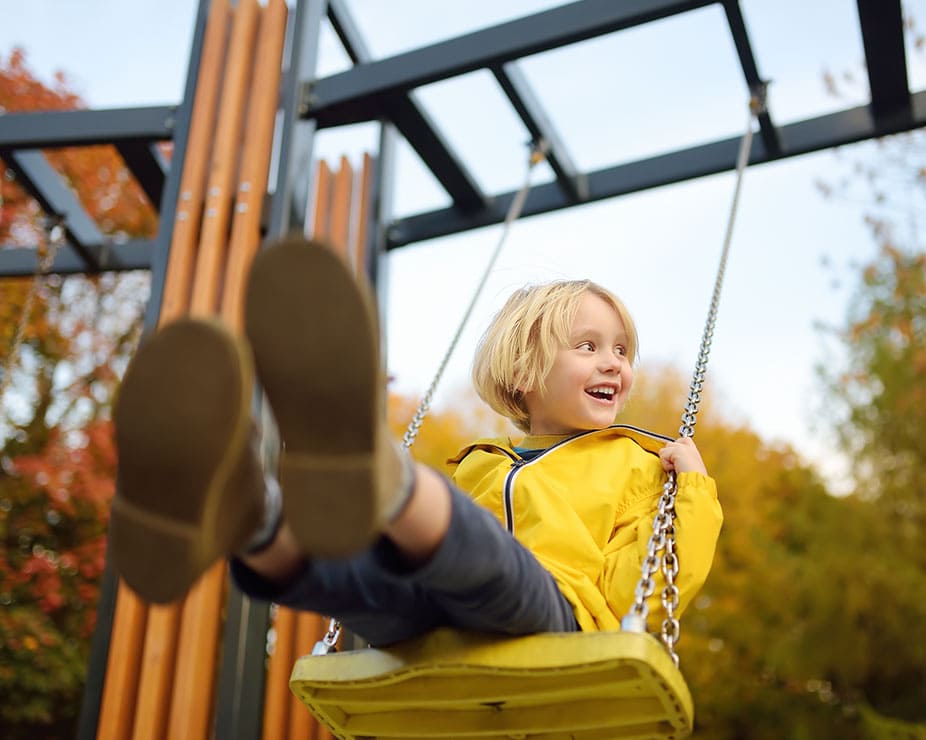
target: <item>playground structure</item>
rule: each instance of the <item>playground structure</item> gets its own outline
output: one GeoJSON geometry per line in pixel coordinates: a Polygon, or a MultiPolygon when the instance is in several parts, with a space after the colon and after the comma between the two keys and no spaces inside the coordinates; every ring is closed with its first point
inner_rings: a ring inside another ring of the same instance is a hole
{"type": "MultiPolygon", "coordinates": [[[[0,116],[0,156],[46,211],[62,220],[67,240],[50,269],[57,274],[150,268],[153,293],[145,323],[150,328],[185,313],[220,313],[233,322],[241,277],[261,238],[301,229],[351,252],[354,263],[374,277],[377,259],[384,251],[418,241],[502,221],[514,193],[485,194],[409,92],[418,86],[489,68],[531,136],[545,141],[556,181],[533,188],[522,213],[531,215],[734,168],[738,137],[593,172],[579,172],[516,64],[522,57],[718,3],[645,0],[631,4],[584,0],[387,59],[372,60],[342,0],[302,0],[289,10],[281,0],[261,6],[254,0],[240,0],[233,9],[227,0],[202,0],[198,12],[184,100],[175,108],[23,114],[0,116]],[[42,148],[114,144],[152,202],[160,209],[160,229],[154,241],[110,245],[41,154],[42,148]],[[453,199],[452,207],[395,221],[389,218],[396,138],[403,135],[453,199]],[[317,129],[368,120],[382,121],[381,145],[357,181],[346,161],[335,174],[322,164],[315,175],[310,166],[313,134],[317,129]],[[357,67],[329,78],[315,79],[319,29],[326,15],[357,67]],[[264,195],[276,111],[280,151],[275,186],[264,195]],[[173,140],[175,157],[169,169],[160,159],[153,145],[173,140]]],[[[286,686],[292,664],[324,631],[320,618],[279,610],[275,617],[276,649],[268,672],[263,672],[269,611],[225,587],[223,569],[217,568],[180,607],[148,608],[110,579],[104,588],[79,737],[206,737],[213,726],[216,738],[313,737],[308,716],[290,696],[286,686]]],[[[919,127],[926,121],[926,93],[909,94],[900,3],[859,0],[858,9],[871,92],[870,105],[780,127],[773,123],[773,110],[762,112],[749,163],[756,164],[919,127]]],[[[763,85],[737,1],[721,1],[750,91],[759,91],[763,85]]],[[[33,274],[35,250],[5,249],[0,252],[1,276],[33,274]]]]}

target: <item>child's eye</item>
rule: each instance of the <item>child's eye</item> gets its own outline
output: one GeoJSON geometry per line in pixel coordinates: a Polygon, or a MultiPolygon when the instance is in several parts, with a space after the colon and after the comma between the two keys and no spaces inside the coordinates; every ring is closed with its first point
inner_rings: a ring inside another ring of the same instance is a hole
{"type": "Polygon", "coordinates": [[[621,345],[617,345],[615,348],[615,353],[621,356],[626,356],[627,352],[626,347],[625,347],[621,345]]]}
{"type": "Polygon", "coordinates": [[[580,343],[577,348],[587,351],[596,351],[593,343],[589,341],[585,341],[580,343]]]}

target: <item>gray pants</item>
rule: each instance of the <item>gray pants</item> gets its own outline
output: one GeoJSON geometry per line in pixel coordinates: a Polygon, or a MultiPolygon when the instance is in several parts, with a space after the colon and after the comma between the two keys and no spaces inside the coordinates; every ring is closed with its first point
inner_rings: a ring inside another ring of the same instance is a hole
{"type": "Polygon", "coordinates": [[[247,595],[293,608],[336,617],[350,630],[377,647],[409,639],[441,626],[512,635],[579,630],[571,605],[563,597],[554,580],[527,549],[517,542],[490,513],[473,503],[470,498],[448,483],[453,501],[449,532],[430,561],[421,567],[410,568],[390,540],[382,538],[368,550],[349,559],[308,559],[300,573],[284,587],[266,581],[238,560],[231,560],[231,571],[238,586],[247,595]]]}

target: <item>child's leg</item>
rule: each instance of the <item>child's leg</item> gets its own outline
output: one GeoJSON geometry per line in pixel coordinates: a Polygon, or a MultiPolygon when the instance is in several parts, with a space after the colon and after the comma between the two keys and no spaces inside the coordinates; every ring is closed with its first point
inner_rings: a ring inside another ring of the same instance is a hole
{"type": "MultiPolygon", "coordinates": [[[[442,478],[431,469],[419,464],[416,468],[416,487],[404,508],[394,519],[383,526],[383,533],[393,541],[409,564],[422,563],[430,559],[445,537],[450,521],[451,501],[442,478]]],[[[257,551],[242,554],[240,559],[253,571],[267,581],[279,584],[289,583],[302,568],[306,555],[288,523],[284,521],[273,543],[257,551]]]]}
{"type": "MultiPolygon", "coordinates": [[[[264,252],[256,261],[249,286],[247,324],[261,379],[283,434],[283,525],[262,552],[247,556],[257,583],[246,589],[288,605],[336,614],[360,634],[386,643],[439,624],[514,633],[575,628],[571,611],[547,572],[495,520],[435,473],[419,465],[414,470],[385,431],[383,389],[378,352],[378,328],[369,295],[353,283],[342,262],[322,248],[293,240],[264,252]]],[[[256,533],[268,530],[266,496],[255,453],[246,440],[249,427],[249,363],[241,342],[213,322],[185,321],[158,334],[139,353],[126,376],[116,415],[120,455],[120,483],[113,509],[112,531],[116,568],[143,597],[160,602],[178,598],[215,559],[248,549],[256,533]]]]}
{"type": "Polygon", "coordinates": [[[359,556],[341,560],[306,559],[285,523],[273,545],[258,553],[247,555],[232,563],[232,571],[240,587],[251,596],[297,608],[337,615],[349,629],[374,645],[384,645],[415,636],[437,626],[452,626],[474,630],[516,635],[545,631],[572,631],[577,629],[571,606],[563,598],[550,574],[486,512],[435,472],[419,464],[415,492],[404,510],[385,529],[386,536],[359,556]],[[433,518],[430,513],[440,510],[445,514],[433,518]]]}

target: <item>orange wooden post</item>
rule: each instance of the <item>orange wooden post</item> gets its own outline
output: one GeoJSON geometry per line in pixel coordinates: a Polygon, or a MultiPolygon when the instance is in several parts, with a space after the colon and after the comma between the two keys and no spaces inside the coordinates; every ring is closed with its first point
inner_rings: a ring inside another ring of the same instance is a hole
{"type": "MultiPolygon", "coordinates": [[[[287,658],[295,653],[294,645],[296,628],[296,612],[278,606],[274,620],[273,627],[275,633],[274,650],[270,658],[266,683],[263,722],[263,740],[285,740],[288,736],[289,718],[292,707],[291,696],[288,685],[292,664],[287,658]],[[281,655],[286,656],[283,660],[277,657],[281,655]]],[[[298,711],[305,711],[301,706],[298,711]]]]}
{"type": "Polygon", "coordinates": [[[347,158],[342,156],[339,169],[334,178],[331,189],[330,215],[326,237],[336,251],[342,254],[349,263],[351,262],[350,247],[350,234],[353,186],[353,171],[347,158]]]}
{"type": "MultiPolygon", "coordinates": [[[[175,685],[177,648],[189,650],[191,645],[206,651],[206,658],[211,660],[192,681],[210,686],[215,672],[214,661],[215,649],[208,642],[218,640],[210,628],[199,623],[201,613],[219,610],[224,577],[214,569],[200,579],[183,602],[158,607],[158,619],[149,620],[146,636],[146,647],[141,668],[143,681],[157,687],[175,685]],[[168,660],[168,648],[173,653],[168,660]],[[185,631],[186,639],[180,639],[185,631]]],[[[241,110],[232,110],[233,104],[242,107],[242,97],[237,88],[246,89],[249,77],[243,75],[240,60],[251,56],[259,9],[256,0],[243,0],[235,8],[219,111],[219,132],[233,127],[242,116],[241,110]]],[[[225,236],[214,230],[206,237],[210,220],[210,207],[215,207],[215,201],[207,199],[190,300],[190,311],[204,316],[214,312],[214,298],[221,284],[220,264],[224,251],[225,236]]],[[[171,716],[172,693],[157,691],[152,697],[140,689],[138,703],[135,740],[159,740],[167,737],[166,733],[171,716]]],[[[226,168],[233,174],[237,164],[236,146],[240,132],[217,136],[213,149],[209,187],[220,181],[216,171],[222,174],[226,168]]],[[[211,707],[211,691],[205,694],[211,707]]]]}
{"type": "MultiPolygon", "coordinates": [[[[261,13],[260,30],[255,57],[257,64],[250,78],[249,108],[242,152],[239,182],[254,182],[258,197],[255,203],[249,189],[239,186],[234,217],[230,213],[232,202],[212,191],[214,187],[225,188],[226,174],[223,168],[210,182],[210,197],[216,200],[210,207],[224,211],[215,215],[215,224],[204,225],[202,243],[212,245],[215,239],[223,240],[222,223],[233,222],[224,264],[220,255],[209,261],[221,278],[222,319],[236,330],[240,328],[245,272],[259,244],[260,209],[269,166],[287,12],[285,0],[272,0],[261,13]],[[241,209],[243,191],[254,207],[241,209]]],[[[218,563],[188,596],[181,629],[181,640],[168,737],[205,737],[208,731],[215,674],[213,667],[217,660],[221,623],[221,608],[226,576],[224,563],[218,563]]],[[[234,174],[238,164],[228,157],[222,166],[232,163],[234,174]]],[[[232,142],[241,140],[240,129],[236,137],[228,136],[232,142]]]]}
{"type": "MultiPolygon", "coordinates": [[[[150,712],[143,702],[150,696],[164,697],[173,668],[176,628],[164,623],[176,622],[176,617],[167,612],[156,610],[149,616],[148,606],[120,582],[117,599],[97,735],[101,740],[122,740],[132,734],[133,728],[144,724],[150,712]],[[161,639],[147,646],[145,637],[152,626],[161,639]],[[154,671],[145,669],[154,663],[154,671]]],[[[162,321],[186,310],[191,284],[192,240],[186,240],[187,225],[198,217],[199,208],[195,194],[202,192],[200,172],[204,172],[208,154],[209,134],[215,114],[215,101],[222,74],[230,10],[227,0],[215,0],[210,8],[205,34],[191,122],[190,135],[181,179],[180,198],[173,227],[172,246],[163,297],[162,321]]]]}
{"type": "MultiPolygon", "coordinates": [[[[308,612],[299,612],[296,616],[295,639],[292,644],[294,660],[289,664],[291,669],[296,657],[310,653],[315,643],[324,632],[321,627],[322,617],[314,613],[308,612]]],[[[287,737],[291,740],[315,740],[318,732],[318,724],[292,693],[287,690],[290,707],[289,713],[290,719],[287,737]]]]}
{"type": "Polygon", "coordinates": [[[217,112],[217,104],[225,61],[229,29],[232,13],[228,0],[212,0],[197,82],[195,100],[171,240],[170,255],[160,316],[161,325],[188,312],[204,196],[205,182],[217,112]]]}
{"type": "Polygon", "coordinates": [[[177,649],[180,612],[178,605],[150,605],[141,666],[141,675],[135,705],[135,718],[132,736],[133,740],[159,740],[166,737],[168,713],[177,649]]]}
{"type": "Polygon", "coordinates": [[[245,146],[236,194],[226,274],[226,284],[221,306],[221,315],[236,330],[242,327],[243,292],[247,274],[260,243],[260,222],[269,171],[279,88],[282,73],[281,62],[285,38],[288,10],[285,0],[270,0],[264,12],[256,54],[257,63],[252,80],[248,117],[245,129],[245,146]]]}
{"type": "Polygon", "coordinates": [[[115,740],[130,737],[134,720],[135,702],[125,698],[136,696],[140,677],[141,652],[148,616],[148,606],[133,592],[122,584],[118,590],[103,694],[96,737],[115,740]]]}
{"type": "Polygon", "coordinates": [[[371,215],[371,190],[373,182],[374,166],[373,158],[368,154],[364,154],[360,178],[359,188],[356,227],[354,231],[353,253],[356,272],[359,274],[364,272],[367,259],[367,246],[369,231],[369,223],[371,215]]]}
{"type": "Polygon", "coordinates": [[[245,105],[250,82],[260,7],[256,0],[241,0],[236,8],[220,105],[220,110],[207,188],[202,230],[200,236],[200,250],[196,261],[194,290],[190,310],[193,315],[213,315],[217,310],[225,259],[231,204],[234,197],[233,186],[238,169],[242,130],[244,123],[245,105]]]}
{"type": "MultiPolygon", "coordinates": [[[[288,679],[296,659],[309,652],[327,630],[327,618],[317,614],[297,612],[281,607],[276,612],[274,627],[276,634],[275,650],[269,661],[264,714],[264,739],[281,738],[288,740],[331,740],[331,734],[316,723],[305,709],[288,690],[288,679]]],[[[357,269],[362,265],[364,251],[361,245],[366,236],[372,162],[367,156],[358,188],[351,165],[346,158],[342,158],[337,172],[333,173],[325,161],[319,162],[315,177],[312,236],[332,243],[333,248],[357,269]]]]}

